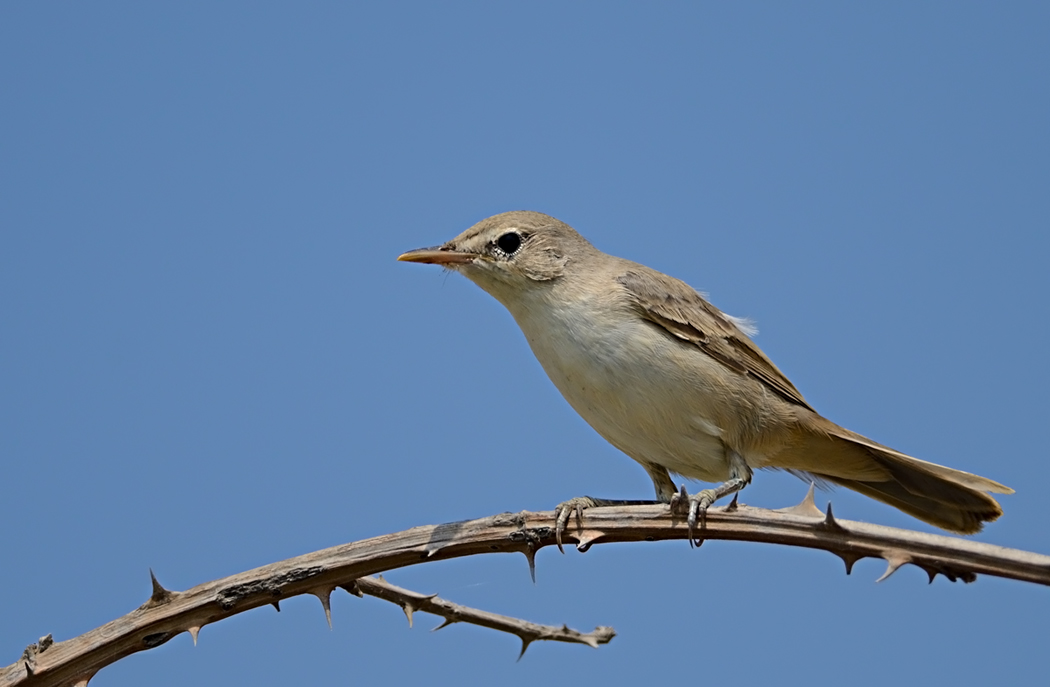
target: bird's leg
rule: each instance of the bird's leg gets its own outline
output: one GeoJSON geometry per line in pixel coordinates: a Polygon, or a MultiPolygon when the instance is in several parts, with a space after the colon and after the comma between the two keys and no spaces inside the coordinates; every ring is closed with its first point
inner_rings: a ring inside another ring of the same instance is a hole
{"type": "Polygon", "coordinates": [[[698,521],[703,529],[707,509],[720,498],[737,492],[743,489],[752,479],[752,470],[736,451],[731,451],[729,456],[730,462],[730,479],[712,489],[706,489],[692,495],[688,494],[684,486],[671,498],[670,505],[672,511],[678,510],[687,504],[687,523],[690,546],[694,545],[696,541],[694,534],[698,521]]]}
{"type": "Polygon", "coordinates": [[[653,464],[643,466],[653,481],[656,492],[657,500],[626,500],[604,499],[586,496],[574,498],[561,503],[555,508],[556,528],[556,540],[559,550],[564,553],[562,545],[562,537],[570,517],[574,512],[578,522],[582,515],[583,510],[590,507],[637,505],[652,505],[660,503],[671,503],[677,492],[674,484],[665,468],[653,464]]]}
{"type": "Polygon", "coordinates": [[[671,503],[678,491],[666,468],[662,466],[654,464],[643,465],[653,482],[658,501],[662,503],[671,503]]]}

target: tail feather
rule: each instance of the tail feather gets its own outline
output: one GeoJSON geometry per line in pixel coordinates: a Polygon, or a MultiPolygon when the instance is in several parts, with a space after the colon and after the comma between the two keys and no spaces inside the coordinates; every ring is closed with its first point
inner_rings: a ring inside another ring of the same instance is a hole
{"type": "Polygon", "coordinates": [[[960,470],[921,460],[882,445],[854,432],[836,426],[833,435],[867,448],[881,459],[881,464],[902,464],[913,470],[926,473],[979,491],[1006,494],[1013,494],[1014,490],[993,480],[960,470]]]}
{"type": "Polygon", "coordinates": [[[971,534],[980,531],[984,522],[994,521],[1003,513],[1000,504],[985,492],[1010,494],[1013,490],[997,482],[980,476],[917,459],[884,446],[816,416],[802,439],[774,456],[770,466],[809,473],[819,479],[846,487],[891,505],[923,521],[953,532],[971,534]]]}
{"type": "Polygon", "coordinates": [[[954,505],[910,492],[898,482],[863,482],[828,476],[817,476],[871,497],[895,507],[923,521],[949,531],[965,534],[974,534],[981,530],[984,522],[995,521],[1002,513],[1001,507],[995,500],[987,495],[974,492],[968,495],[968,500],[975,496],[984,500],[980,505],[966,506],[954,505]]]}

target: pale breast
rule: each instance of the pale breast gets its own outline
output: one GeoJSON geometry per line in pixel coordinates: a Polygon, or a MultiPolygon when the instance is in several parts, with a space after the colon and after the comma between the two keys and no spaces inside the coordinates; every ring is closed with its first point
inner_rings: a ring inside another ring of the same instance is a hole
{"type": "Polygon", "coordinates": [[[628,312],[612,316],[607,308],[588,307],[585,303],[575,302],[513,312],[539,362],[567,401],[601,436],[639,462],[655,463],[684,476],[711,482],[728,479],[728,464],[718,419],[722,370],[698,350],[691,351],[628,312]]]}

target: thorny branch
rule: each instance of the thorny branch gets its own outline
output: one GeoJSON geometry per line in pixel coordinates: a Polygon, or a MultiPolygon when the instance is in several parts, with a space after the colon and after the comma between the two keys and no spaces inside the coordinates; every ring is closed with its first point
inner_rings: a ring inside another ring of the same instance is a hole
{"type": "MultiPolygon", "coordinates": [[[[153,594],[143,606],[118,619],[75,638],[54,643],[49,636],[28,647],[20,660],[0,670],[0,686],[84,686],[99,669],[133,653],[155,647],[186,631],[195,638],[203,626],[256,607],[275,605],[283,598],[308,593],[319,597],[330,620],[329,596],[337,586],[356,594],[368,593],[400,604],[409,616],[418,609],[445,617],[445,623],[468,622],[518,635],[525,649],[532,640],[546,639],[595,645],[609,641],[613,634],[608,627],[585,633],[539,625],[462,607],[443,600],[400,589],[367,576],[418,563],[485,553],[523,552],[534,575],[536,550],[556,544],[553,512],[522,512],[442,525],[424,526],[310,553],[181,591],[167,591],[154,580],[153,594]]],[[[796,507],[776,511],[733,504],[709,510],[700,538],[783,544],[830,551],[844,560],[848,574],[856,561],[866,557],[885,558],[888,567],[880,581],[908,562],[925,570],[932,581],[938,573],[953,581],[973,582],[979,573],[1050,586],[1050,556],[1001,547],[963,539],[835,519],[829,506],[825,514],[815,507],[812,492],[796,507]]],[[[582,552],[599,543],[688,539],[686,519],[661,505],[593,508],[570,520],[565,536],[582,552]]]]}
{"type": "Polygon", "coordinates": [[[438,630],[458,622],[464,622],[517,635],[522,642],[519,660],[533,641],[556,641],[585,644],[593,648],[609,642],[616,634],[611,627],[599,626],[591,633],[581,633],[566,626],[558,627],[537,624],[506,616],[462,606],[439,598],[435,595],[424,595],[392,585],[381,577],[366,577],[356,580],[348,591],[361,595],[366,594],[399,604],[404,611],[411,628],[415,611],[422,611],[443,617],[444,621],[434,629],[438,630]]]}

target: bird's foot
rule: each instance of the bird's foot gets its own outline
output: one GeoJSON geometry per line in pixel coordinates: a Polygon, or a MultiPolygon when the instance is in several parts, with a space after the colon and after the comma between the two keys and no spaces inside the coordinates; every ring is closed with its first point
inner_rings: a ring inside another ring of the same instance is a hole
{"type": "Polygon", "coordinates": [[[583,496],[570,499],[559,504],[555,507],[556,535],[556,540],[557,546],[560,552],[564,553],[562,541],[562,537],[570,517],[574,512],[578,522],[581,517],[584,509],[598,506],[603,501],[587,496],[583,496]]]}
{"type": "Polygon", "coordinates": [[[701,531],[706,526],[706,511],[718,498],[715,489],[706,489],[691,495],[687,491],[683,484],[679,492],[675,493],[670,502],[670,508],[673,513],[685,514],[687,519],[688,537],[690,546],[700,546],[703,542],[703,538],[697,539],[694,533],[699,522],[701,531]]]}
{"type": "Polygon", "coordinates": [[[691,546],[699,547],[703,542],[703,537],[698,538],[694,535],[698,522],[702,531],[706,525],[706,514],[709,507],[722,497],[739,491],[748,483],[743,478],[733,478],[713,489],[705,489],[692,495],[688,494],[686,488],[683,484],[671,499],[670,508],[673,513],[686,514],[689,541],[691,546]]]}
{"type": "Polygon", "coordinates": [[[556,541],[558,549],[563,553],[562,537],[566,529],[570,517],[575,513],[578,525],[582,516],[584,509],[593,507],[612,506],[631,506],[652,505],[659,502],[650,500],[634,500],[606,499],[585,496],[573,498],[561,503],[555,509],[556,533],[556,541]]]}

